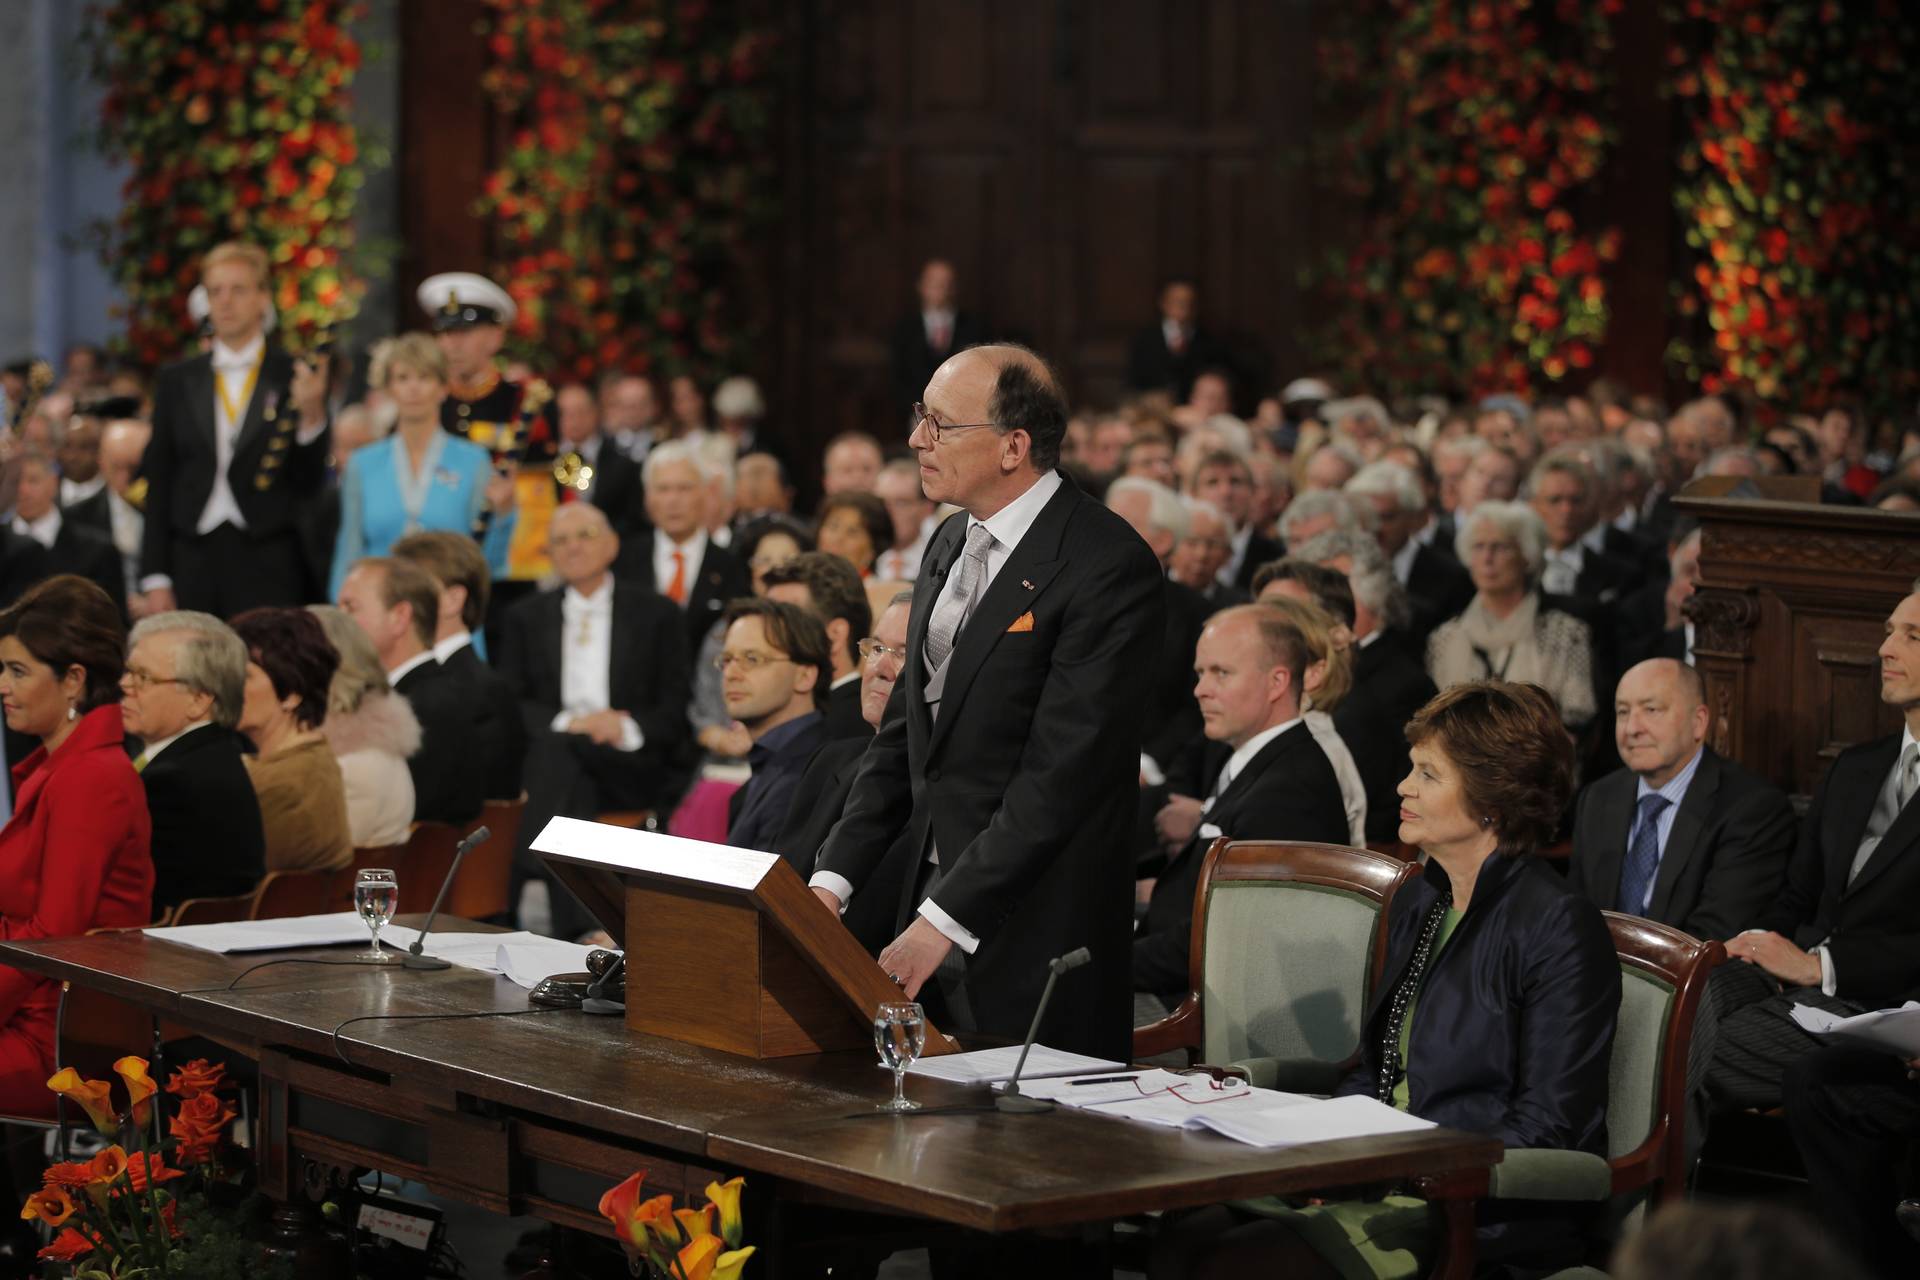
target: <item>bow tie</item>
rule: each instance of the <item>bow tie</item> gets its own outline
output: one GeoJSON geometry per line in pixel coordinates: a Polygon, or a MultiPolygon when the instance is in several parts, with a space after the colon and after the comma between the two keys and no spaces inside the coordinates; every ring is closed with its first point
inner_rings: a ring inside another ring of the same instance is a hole
{"type": "Polygon", "coordinates": [[[220,372],[235,371],[242,372],[251,371],[259,358],[258,354],[251,356],[228,353],[216,349],[212,358],[213,369],[220,372]]]}

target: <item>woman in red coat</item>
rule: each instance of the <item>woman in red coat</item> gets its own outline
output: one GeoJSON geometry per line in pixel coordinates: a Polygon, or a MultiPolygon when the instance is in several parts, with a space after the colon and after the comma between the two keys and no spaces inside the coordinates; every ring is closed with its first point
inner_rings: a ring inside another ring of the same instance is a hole
{"type": "MultiPolygon", "coordinates": [[[[149,922],[154,877],[150,854],[150,823],[142,786],[125,750],[119,704],[125,637],[118,610],[101,587],[74,575],[59,575],[37,585],[0,616],[0,706],[11,729],[41,739],[41,746],[13,768],[14,814],[0,832],[0,938],[18,940],[75,935],[103,926],[138,926],[149,922]]],[[[0,965],[0,1112],[50,1114],[54,1100],[45,1083],[55,1070],[55,1016],[60,990],[54,981],[0,965]]]]}

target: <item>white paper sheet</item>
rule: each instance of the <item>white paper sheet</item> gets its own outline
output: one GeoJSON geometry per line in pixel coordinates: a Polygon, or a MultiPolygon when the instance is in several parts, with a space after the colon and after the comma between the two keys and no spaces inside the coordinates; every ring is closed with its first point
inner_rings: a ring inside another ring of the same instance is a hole
{"type": "MultiPolygon", "coordinates": [[[[912,1075],[964,1084],[981,1084],[1001,1082],[1011,1078],[1021,1054],[1021,1045],[1003,1047],[918,1060],[907,1071],[912,1075]]],[[[1023,1092],[1027,1080],[1061,1076],[1127,1070],[1125,1064],[1053,1049],[1035,1044],[1029,1054],[1021,1076],[1023,1092]]]]}
{"type": "Polygon", "coordinates": [[[1278,1147],[1427,1129],[1435,1125],[1360,1095],[1328,1100],[1247,1086],[1235,1081],[1214,1082],[1206,1077],[1155,1069],[1127,1073],[1128,1079],[1099,1083],[1075,1083],[1071,1077],[1022,1082],[1022,1092],[1094,1114],[1164,1127],[1207,1130],[1251,1146],[1278,1147]]]}
{"type": "Polygon", "coordinates": [[[238,953],[358,943],[365,945],[371,936],[368,927],[354,911],[324,915],[146,929],[144,933],[150,937],[219,953],[238,953]]]}
{"type": "Polygon", "coordinates": [[[1896,1054],[1903,1059],[1920,1058],[1920,1001],[1911,1001],[1898,1008],[1873,1011],[1851,1016],[1839,1015],[1806,1005],[1794,1005],[1790,1012],[1792,1019],[1805,1030],[1841,1043],[1896,1054]]]}
{"type": "MultiPolygon", "coordinates": [[[[455,932],[428,934],[422,952],[462,967],[504,976],[528,990],[553,974],[585,972],[587,955],[596,948],[575,944],[523,931],[511,933],[455,932]]],[[[390,925],[381,936],[401,950],[409,949],[417,934],[412,928],[390,925]]]]}

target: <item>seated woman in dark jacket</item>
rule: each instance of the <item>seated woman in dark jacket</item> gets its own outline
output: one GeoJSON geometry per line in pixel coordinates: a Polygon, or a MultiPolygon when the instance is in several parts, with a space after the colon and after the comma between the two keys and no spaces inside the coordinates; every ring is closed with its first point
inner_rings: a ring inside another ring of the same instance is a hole
{"type": "MultiPolygon", "coordinates": [[[[1601,914],[1531,855],[1550,839],[1571,794],[1573,753],[1552,697],[1535,685],[1479,681],[1450,688],[1428,703],[1407,726],[1413,769],[1400,786],[1400,839],[1427,852],[1428,869],[1388,904],[1388,962],[1362,1031],[1360,1061],[1336,1093],[1369,1095],[1447,1127],[1498,1137],[1510,1148],[1560,1148],[1605,1154],[1609,1063],[1622,987],[1617,959],[1601,914]]],[[[1426,1204],[1409,1196],[1293,1208],[1274,1199],[1202,1210],[1168,1229],[1154,1254],[1154,1276],[1239,1275],[1249,1263],[1289,1277],[1425,1275],[1440,1239],[1426,1204]]],[[[1542,1269],[1578,1260],[1587,1242],[1577,1208],[1502,1201],[1482,1205],[1478,1260],[1542,1269]]]]}

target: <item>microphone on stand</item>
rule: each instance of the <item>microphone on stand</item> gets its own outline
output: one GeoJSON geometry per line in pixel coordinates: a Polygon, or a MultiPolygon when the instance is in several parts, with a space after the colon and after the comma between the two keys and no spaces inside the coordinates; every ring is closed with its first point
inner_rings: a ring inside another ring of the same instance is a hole
{"type": "Polygon", "coordinates": [[[444,959],[423,955],[424,939],[430,931],[447,892],[466,854],[490,837],[488,826],[482,825],[466,836],[457,844],[450,867],[440,887],[424,925],[402,959],[403,968],[417,970],[443,970],[451,967],[451,962],[444,959]]]}
{"type": "Polygon", "coordinates": [[[1055,1109],[1055,1102],[1021,1095],[1019,1091],[1019,1079],[1028,1055],[1033,1045],[1058,979],[1064,973],[1088,963],[1091,958],[1088,948],[1080,947],[1049,962],[1050,975],[1013,1074],[1002,1093],[994,1100],[998,1111],[1017,1114],[1041,1113],[1055,1109]]]}

